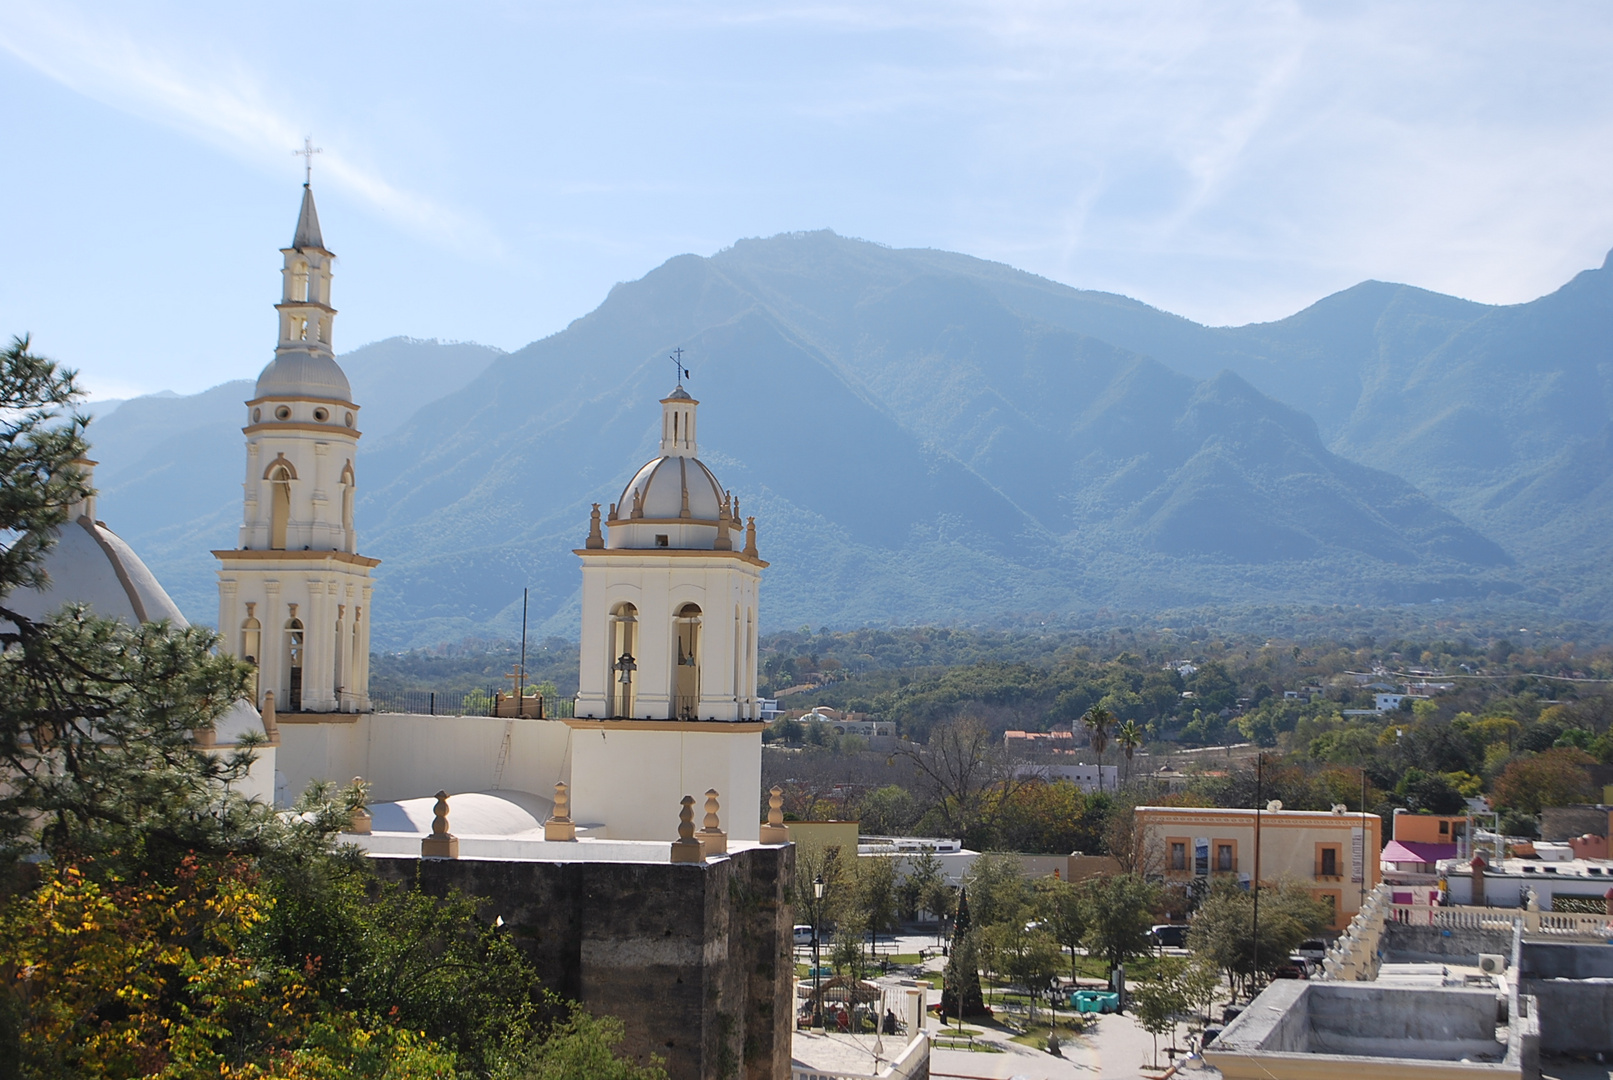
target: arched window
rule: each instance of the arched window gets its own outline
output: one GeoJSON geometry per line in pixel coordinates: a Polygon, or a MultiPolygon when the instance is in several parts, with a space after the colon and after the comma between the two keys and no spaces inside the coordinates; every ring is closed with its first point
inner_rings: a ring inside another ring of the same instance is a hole
{"type": "Polygon", "coordinates": [[[613,606],[610,617],[607,685],[610,689],[610,712],[613,717],[630,718],[635,715],[637,658],[637,610],[633,604],[624,602],[613,606]]]}
{"type": "Polygon", "coordinates": [[[274,550],[285,550],[287,546],[287,532],[290,514],[292,472],[287,466],[278,463],[271,466],[267,479],[270,483],[270,526],[269,547],[274,550]]]}
{"type": "Polygon", "coordinates": [[[674,619],[674,633],[676,641],[676,652],[673,685],[673,715],[680,719],[697,719],[700,700],[700,642],[702,613],[699,605],[688,603],[681,606],[674,619]]]}
{"type": "Polygon", "coordinates": [[[285,659],[289,680],[287,699],[289,712],[300,711],[302,701],[305,631],[303,623],[296,616],[297,605],[293,604],[290,607],[291,616],[285,624],[285,659]]]}
{"type": "Polygon", "coordinates": [[[293,266],[291,300],[297,302],[306,302],[309,298],[309,281],[310,277],[308,265],[305,261],[298,260],[293,266]]]}
{"type": "Polygon", "coordinates": [[[256,602],[247,602],[247,617],[241,624],[239,657],[254,668],[252,701],[255,705],[261,701],[258,670],[261,666],[261,623],[255,617],[256,602]]]}

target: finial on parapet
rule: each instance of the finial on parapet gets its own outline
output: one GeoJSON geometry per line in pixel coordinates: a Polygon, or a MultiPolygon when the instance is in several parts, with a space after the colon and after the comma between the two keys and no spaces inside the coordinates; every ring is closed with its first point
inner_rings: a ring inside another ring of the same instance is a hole
{"type": "Polygon", "coordinates": [[[601,549],[605,546],[601,528],[600,504],[593,503],[590,518],[590,530],[585,545],[585,549],[601,549]]]}
{"type": "Polygon", "coordinates": [[[273,691],[265,691],[263,697],[263,704],[260,710],[260,714],[266,737],[267,737],[271,746],[278,746],[280,741],[275,706],[275,696],[273,691]]]}
{"type": "Polygon", "coordinates": [[[719,794],[716,789],[709,789],[705,794],[705,812],[703,826],[697,837],[702,847],[703,855],[708,858],[714,855],[726,854],[727,849],[727,833],[720,828],[719,808],[719,794]]]}
{"type": "Polygon", "coordinates": [[[349,826],[346,832],[356,835],[371,835],[373,824],[373,816],[367,810],[366,801],[369,791],[369,786],[361,776],[354,776],[348,790],[349,804],[349,826]]]}
{"type": "Polygon", "coordinates": [[[554,789],[553,815],[544,823],[544,839],[551,841],[575,841],[575,825],[569,814],[569,788],[564,782],[556,782],[554,789]]]}
{"type": "Polygon", "coordinates": [[[756,543],[756,530],[754,516],[746,518],[746,528],[744,554],[752,558],[760,558],[756,543]]]}
{"type": "Polygon", "coordinates": [[[727,551],[732,550],[732,541],[729,534],[731,526],[731,512],[732,502],[731,493],[725,493],[718,509],[716,538],[714,542],[714,550],[727,551]]]}
{"type": "Polygon", "coordinates": [[[695,830],[693,821],[694,811],[694,798],[686,794],[681,801],[678,830],[679,838],[671,843],[671,863],[698,863],[703,861],[702,851],[700,841],[695,838],[695,830]]]}
{"type": "Polygon", "coordinates": [[[783,824],[783,792],[781,787],[776,785],[771,788],[767,821],[761,828],[759,838],[762,844],[779,844],[791,842],[788,827],[783,824]]]}
{"type": "Polygon", "coordinates": [[[423,858],[458,858],[458,839],[449,830],[449,794],[444,790],[439,790],[436,795],[432,833],[421,841],[421,853],[423,858]]]}

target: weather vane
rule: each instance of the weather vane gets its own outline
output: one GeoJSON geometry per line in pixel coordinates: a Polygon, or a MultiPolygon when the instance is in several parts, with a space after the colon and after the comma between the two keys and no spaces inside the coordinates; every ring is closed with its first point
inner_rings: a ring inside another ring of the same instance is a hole
{"type": "Polygon", "coordinates": [[[305,156],[305,186],[309,186],[311,182],[311,166],[312,156],[322,152],[322,148],[316,148],[312,146],[311,136],[305,138],[305,144],[302,150],[293,151],[294,156],[305,156]]]}
{"type": "Polygon", "coordinates": [[[683,364],[681,359],[684,351],[681,347],[677,347],[669,357],[674,360],[675,367],[677,375],[677,383],[680,387],[684,379],[691,377],[691,373],[683,364]]]}

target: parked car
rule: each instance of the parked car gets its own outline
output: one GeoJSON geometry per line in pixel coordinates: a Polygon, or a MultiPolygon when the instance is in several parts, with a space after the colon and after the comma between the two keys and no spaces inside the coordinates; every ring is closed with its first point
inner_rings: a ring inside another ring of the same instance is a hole
{"type": "Polygon", "coordinates": [[[1309,972],[1306,962],[1302,959],[1295,959],[1273,971],[1273,977],[1277,979],[1293,979],[1304,980],[1309,978],[1309,972]]]}
{"type": "Polygon", "coordinates": [[[1088,989],[1077,991],[1069,996],[1069,1006],[1080,1013],[1089,1013],[1106,1014],[1118,1012],[1120,1004],[1119,994],[1114,992],[1088,989]]]}
{"type": "Polygon", "coordinates": [[[1186,948],[1188,930],[1188,925],[1174,924],[1158,924],[1151,928],[1152,935],[1161,946],[1172,948],[1186,948]]]}
{"type": "Polygon", "coordinates": [[[814,941],[813,927],[809,925],[795,925],[793,929],[794,944],[797,946],[810,946],[814,941]]]}
{"type": "Polygon", "coordinates": [[[1222,1033],[1223,1029],[1211,1027],[1204,1030],[1201,1042],[1201,1047],[1208,1046],[1216,1040],[1222,1033]]]}
{"type": "Polygon", "coordinates": [[[1243,1007],[1228,1005],[1223,1008],[1222,1013],[1222,1024],[1230,1024],[1243,1011],[1243,1007]]]}
{"type": "Polygon", "coordinates": [[[1315,965],[1325,959],[1328,946],[1326,941],[1319,939],[1303,941],[1294,954],[1301,957],[1315,965]]]}

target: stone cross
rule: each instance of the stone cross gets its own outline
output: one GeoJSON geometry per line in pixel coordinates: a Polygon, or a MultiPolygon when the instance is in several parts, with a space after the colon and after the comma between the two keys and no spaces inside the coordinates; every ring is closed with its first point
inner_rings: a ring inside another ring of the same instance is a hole
{"type": "Polygon", "coordinates": [[[569,790],[564,782],[556,782],[554,790],[554,799],[553,814],[544,824],[544,839],[550,841],[575,841],[575,826],[569,814],[569,790]]]}
{"type": "Polygon", "coordinates": [[[719,793],[714,789],[707,789],[703,827],[698,835],[705,857],[727,853],[727,833],[720,828],[719,811],[719,793]]]}
{"type": "Polygon", "coordinates": [[[693,821],[694,811],[694,798],[686,794],[681,801],[678,830],[679,838],[671,843],[671,863],[703,863],[701,844],[695,837],[695,830],[693,821]]]}
{"type": "Polygon", "coordinates": [[[771,787],[767,822],[761,827],[759,839],[763,844],[780,844],[790,842],[789,830],[783,823],[783,792],[781,787],[776,785],[771,787]]]}
{"type": "Polygon", "coordinates": [[[421,853],[423,858],[458,858],[458,840],[449,830],[449,794],[444,790],[439,790],[436,795],[432,833],[421,841],[421,853]]]}

